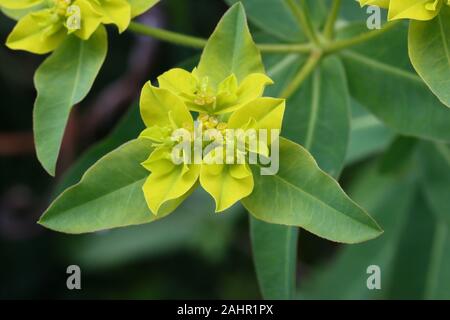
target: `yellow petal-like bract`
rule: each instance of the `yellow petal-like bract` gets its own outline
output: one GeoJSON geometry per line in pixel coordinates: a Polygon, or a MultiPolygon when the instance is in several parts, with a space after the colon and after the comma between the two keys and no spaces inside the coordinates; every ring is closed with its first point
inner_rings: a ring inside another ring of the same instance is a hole
{"type": "Polygon", "coordinates": [[[430,20],[436,17],[439,13],[443,5],[450,5],[450,2],[447,0],[358,0],[362,6],[367,5],[375,5],[379,6],[383,8],[389,9],[388,18],[389,20],[406,19],[418,20],[425,21],[430,20]]]}
{"type": "Polygon", "coordinates": [[[216,204],[216,212],[222,212],[252,193],[254,186],[253,174],[249,164],[248,158],[251,153],[267,156],[273,139],[277,139],[282,125],[285,106],[285,100],[262,97],[266,86],[274,82],[264,74],[255,73],[249,75],[239,83],[235,75],[231,74],[220,82],[217,87],[211,86],[207,77],[199,78],[195,69],[191,72],[177,68],[165,73],[158,78],[159,88],[147,83],[142,90],[140,104],[142,118],[147,128],[141,133],[140,138],[152,140],[154,150],[142,165],[151,173],[143,188],[149,208],[156,215],[164,215],[178,206],[193,190],[199,184],[212,196],[216,204]],[[264,142],[258,141],[258,130],[276,131],[264,142]],[[186,138],[189,143],[185,148],[177,149],[182,138],[186,138]],[[245,130],[255,131],[255,136],[247,135],[245,130]],[[191,112],[197,115],[196,121],[192,116],[191,112]],[[229,132],[239,132],[235,135],[229,135],[229,132]],[[199,131],[202,139],[198,142],[199,131]],[[240,143],[243,149],[236,148],[240,143]]]}
{"type": "Polygon", "coordinates": [[[83,40],[88,40],[101,24],[113,24],[117,26],[120,33],[127,29],[130,23],[133,12],[141,12],[143,8],[149,8],[157,3],[157,0],[149,0],[146,2],[140,2],[124,0],[0,0],[0,8],[4,8],[10,10],[21,10],[26,9],[32,11],[20,19],[6,41],[6,45],[10,48],[16,50],[23,50],[38,54],[46,54],[56,49],[64,40],[67,36],[72,34],[83,40]],[[133,8],[137,4],[140,8],[133,8]]]}

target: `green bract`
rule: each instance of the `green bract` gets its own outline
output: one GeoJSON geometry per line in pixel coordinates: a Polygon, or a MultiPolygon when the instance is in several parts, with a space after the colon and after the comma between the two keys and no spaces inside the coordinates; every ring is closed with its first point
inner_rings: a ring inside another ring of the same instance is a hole
{"type": "Polygon", "coordinates": [[[180,69],[172,69],[159,77],[158,80],[160,87],[169,90],[184,101],[189,110],[214,115],[226,114],[236,110],[256,98],[261,97],[266,85],[273,84],[272,79],[261,73],[250,74],[239,83],[235,74],[231,74],[216,86],[210,83],[210,77],[206,76],[200,77],[196,68],[192,73],[180,69]]]}

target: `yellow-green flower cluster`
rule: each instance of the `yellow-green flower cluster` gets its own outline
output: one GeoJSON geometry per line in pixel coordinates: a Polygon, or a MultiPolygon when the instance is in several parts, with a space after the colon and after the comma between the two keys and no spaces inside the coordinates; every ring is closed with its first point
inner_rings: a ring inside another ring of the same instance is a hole
{"type": "Polygon", "coordinates": [[[21,10],[29,12],[20,19],[11,33],[8,38],[6,44],[9,48],[17,50],[23,50],[38,54],[44,54],[52,51],[58,47],[64,40],[68,34],[73,34],[83,40],[89,39],[94,32],[98,29],[101,24],[115,24],[121,33],[127,28],[131,19],[131,8],[130,3],[126,0],[0,0],[0,7],[7,10],[21,10]]]}
{"type": "Polygon", "coordinates": [[[375,5],[379,6],[383,8],[389,9],[388,18],[389,20],[404,19],[421,20],[423,21],[430,20],[437,16],[444,5],[450,5],[450,0],[358,0],[362,6],[367,5],[375,5]]]}
{"type": "MultiPolygon", "coordinates": [[[[272,84],[272,80],[264,74],[254,73],[239,81],[233,73],[216,86],[211,85],[208,77],[201,77],[196,70],[191,73],[181,69],[172,69],[158,78],[159,88],[147,83],[142,91],[140,105],[142,118],[147,127],[139,137],[152,140],[155,149],[143,166],[151,172],[143,187],[144,194],[149,207],[155,215],[163,215],[172,211],[200,184],[215,200],[217,212],[225,210],[241,199],[251,194],[254,186],[253,175],[246,158],[242,162],[230,157],[239,157],[234,152],[231,156],[226,148],[227,138],[219,144],[214,138],[201,144],[201,161],[183,161],[177,164],[173,158],[173,149],[178,141],[174,137],[174,132],[183,129],[188,136],[188,140],[194,141],[197,128],[213,129],[225,137],[225,131],[255,129],[275,130],[278,134],[281,128],[285,105],[285,100],[262,97],[266,85],[272,84]],[[196,115],[195,122],[192,114],[196,115]],[[224,161],[213,161],[219,159],[224,161]]],[[[256,153],[267,154],[271,140],[264,147],[248,150],[256,153]]],[[[232,138],[239,140],[239,136],[232,138]]]]}

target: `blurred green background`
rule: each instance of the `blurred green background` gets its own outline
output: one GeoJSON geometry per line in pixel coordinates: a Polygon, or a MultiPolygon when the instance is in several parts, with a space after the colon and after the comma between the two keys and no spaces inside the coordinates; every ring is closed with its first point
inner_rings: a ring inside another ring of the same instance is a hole
{"type": "MultiPolygon", "coordinates": [[[[190,67],[195,65],[199,52],[128,33],[119,36],[114,28],[109,28],[109,55],[88,98],[73,110],[63,146],[57,178],[49,178],[39,164],[34,153],[32,135],[32,109],[35,96],[32,80],[34,71],[43,58],[26,53],[13,52],[0,45],[0,299],[97,298],[148,299],[261,299],[252,260],[247,213],[239,204],[222,215],[213,214],[213,201],[201,191],[197,192],[178,210],[166,219],[152,224],[79,236],[65,235],[47,230],[37,225],[36,221],[54,197],[65,188],[78,181],[84,171],[102,155],[137,135],[142,127],[136,99],[143,84],[170,68],[179,65],[190,67]],[[82,269],[82,290],[69,291],[66,287],[66,268],[74,263],[82,269]]],[[[361,299],[366,298],[450,298],[450,242],[447,225],[434,212],[439,210],[426,194],[418,176],[420,161],[407,146],[410,142],[394,140],[394,134],[357,103],[353,103],[352,131],[346,169],[340,179],[345,189],[372,214],[386,231],[381,238],[362,245],[340,246],[318,238],[304,231],[300,233],[298,270],[299,298],[361,299]],[[373,263],[382,267],[382,291],[369,291],[366,286],[366,267],[373,263]]],[[[144,23],[207,38],[228,6],[223,0],[166,0],[138,20],[144,23]]],[[[299,64],[294,57],[265,56],[269,74],[281,85],[290,78],[299,64]]],[[[419,153],[431,155],[425,162],[448,173],[448,166],[429,145],[412,143],[419,153]]],[[[364,12],[350,0],[345,0],[344,17],[349,21],[364,19],[364,12]]],[[[0,42],[4,42],[14,23],[3,15],[0,19],[0,42]]],[[[257,40],[272,39],[258,29],[258,14],[252,14],[252,29],[257,40]]],[[[276,85],[267,94],[275,94],[281,87],[276,85]]],[[[314,6],[317,15],[327,7],[314,6]]]]}

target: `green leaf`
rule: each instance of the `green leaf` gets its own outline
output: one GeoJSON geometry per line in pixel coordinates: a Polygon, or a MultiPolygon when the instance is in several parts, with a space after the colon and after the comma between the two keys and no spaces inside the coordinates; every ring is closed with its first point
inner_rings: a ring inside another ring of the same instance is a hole
{"type": "MultiPolygon", "coordinates": [[[[389,286],[388,298],[395,299],[426,299],[431,298],[435,295],[437,282],[443,280],[438,277],[443,260],[441,259],[448,254],[448,249],[450,244],[447,232],[444,230],[444,238],[440,229],[441,223],[433,217],[433,213],[424,199],[423,193],[415,194],[415,198],[410,209],[410,214],[407,221],[404,224],[404,230],[401,235],[399,244],[397,248],[397,253],[393,260],[393,265],[389,267],[393,271],[392,278],[392,282],[389,286]],[[414,280],[411,281],[410,274],[414,274],[414,280]],[[404,272],[408,269],[408,273],[404,272]]],[[[449,286],[447,282],[444,286],[446,289],[445,297],[449,298],[449,286]]],[[[446,274],[450,269],[447,268],[446,274]]]]}
{"type": "Polygon", "coordinates": [[[312,76],[288,102],[283,129],[283,136],[301,144],[312,154],[318,163],[319,167],[334,177],[338,177],[343,167],[349,142],[350,122],[350,101],[344,68],[337,57],[330,57],[325,59],[312,76]]]}
{"type": "MultiPolygon", "coordinates": [[[[104,155],[114,150],[126,142],[135,138],[146,128],[142,122],[142,121],[138,103],[132,105],[127,113],[122,118],[111,133],[107,137],[90,148],[84,153],[70,169],[66,172],[57,186],[53,194],[57,195],[67,188],[78,182],[81,178],[84,172],[104,155]]],[[[181,63],[180,67],[186,69],[192,69],[198,64],[198,57],[196,56],[181,63]]]]}
{"type": "Polygon", "coordinates": [[[232,7],[226,12],[208,41],[201,57],[198,69],[199,74],[203,77],[208,77],[212,85],[216,86],[222,81],[232,74],[235,74],[239,82],[243,80],[248,75],[252,73],[264,73],[264,70],[260,53],[252,38],[247,25],[245,12],[242,4],[238,3],[232,7]]]}
{"type": "Polygon", "coordinates": [[[82,176],[86,170],[98,161],[101,157],[117,148],[126,142],[136,138],[145,128],[142,122],[138,104],[134,104],[127,113],[116,126],[112,133],[108,135],[105,139],[97,143],[86,151],[69,169],[64,175],[58,184],[54,193],[56,195],[60,194],[65,189],[79,182],[82,176]]]}
{"type": "MultiPolygon", "coordinates": [[[[268,76],[274,81],[273,85],[267,87],[265,91],[265,95],[270,96],[279,96],[285,87],[291,82],[293,78],[297,73],[299,69],[303,64],[306,60],[303,55],[293,54],[268,54],[263,56],[268,76]]],[[[267,37],[258,37],[258,41],[262,41],[259,39],[267,39],[267,37]]],[[[292,98],[287,101],[289,109],[289,103],[292,98]]],[[[288,121],[285,125],[290,125],[288,121]]]]}
{"type": "Polygon", "coordinates": [[[266,176],[261,175],[259,166],[252,166],[255,183],[253,194],[243,200],[243,204],[252,215],[259,219],[270,223],[301,227],[319,236],[332,241],[347,243],[357,243],[372,239],[378,236],[382,233],[381,229],[370,216],[347,196],[336,181],[327,174],[320,170],[313,158],[304,148],[288,140],[281,138],[280,143],[279,161],[280,165],[279,171],[276,175],[266,176]]]}
{"type": "MultiPolygon", "coordinates": [[[[284,0],[264,0],[264,4],[262,4],[261,0],[225,0],[229,5],[234,4],[241,1],[245,7],[251,22],[253,23],[259,28],[283,41],[292,42],[296,42],[307,41],[301,30],[294,16],[286,4],[284,0]]],[[[307,0],[308,5],[311,15],[312,20],[316,26],[320,25],[327,13],[327,6],[323,0],[307,0]]]]}
{"type": "Polygon", "coordinates": [[[72,107],[84,99],[88,93],[105,59],[107,51],[107,34],[104,28],[100,27],[89,40],[84,41],[74,36],[69,37],[36,71],[34,82],[38,94],[35,102],[34,115],[34,132],[37,156],[42,165],[51,175],[55,174],[56,163],[66,124],[72,107]]]}
{"type": "Polygon", "coordinates": [[[450,107],[450,92],[448,84],[448,80],[450,77],[450,7],[443,6],[438,16],[432,20],[426,21],[411,20],[409,31],[409,56],[415,69],[432,91],[446,106],[450,107]]]}
{"type": "Polygon", "coordinates": [[[135,17],[144,13],[157,4],[160,0],[129,0],[129,1],[131,8],[131,17],[135,17]]]}
{"type": "Polygon", "coordinates": [[[385,228],[384,236],[364,244],[342,248],[335,259],[322,268],[318,268],[309,280],[304,282],[300,297],[314,299],[449,299],[450,261],[448,253],[450,249],[448,225],[436,218],[417,187],[417,178],[414,174],[417,169],[399,179],[398,175],[380,175],[377,164],[368,171],[364,170],[351,187],[350,193],[354,198],[372,211],[385,228]],[[369,275],[366,271],[371,264],[381,268],[381,290],[368,290],[366,285],[369,275]]]}
{"type": "MultiPolygon", "coordinates": [[[[338,177],[343,167],[349,143],[350,123],[350,100],[345,73],[341,61],[335,57],[325,58],[320,66],[313,74],[287,102],[283,126],[282,135],[306,147],[312,154],[322,169],[334,177],[338,177]]],[[[267,95],[278,96],[286,85],[293,77],[304,61],[304,58],[297,55],[272,55],[265,57],[268,74],[276,84],[267,88],[267,95]]]]}
{"type": "MultiPolygon", "coordinates": [[[[349,122],[348,107],[348,95],[344,71],[338,59],[329,58],[297,94],[288,101],[283,130],[283,134],[296,141],[303,143],[308,140],[316,158],[321,166],[338,176],[342,168],[348,141],[349,122]],[[313,95],[319,95],[318,99],[313,102],[313,95]],[[330,101],[331,97],[338,97],[334,101],[330,101]],[[334,131],[330,137],[330,130],[334,131]],[[329,143],[331,138],[334,143],[329,143]],[[320,145],[321,141],[325,144],[320,145]]],[[[295,268],[296,264],[298,231],[296,227],[290,227],[265,223],[251,217],[251,232],[255,260],[256,270],[264,298],[269,299],[293,299],[292,291],[295,286],[295,268]]],[[[268,74],[275,80],[275,85],[268,88],[267,95],[277,96],[283,88],[292,78],[305,59],[296,55],[269,55],[265,59],[268,74]]]]}
{"type": "Polygon", "coordinates": [[[350,140],[346,160],[346,164],[348,165],[364,159],[387,148],[387,147],[394,137],[393,131],[384,126],[378,119],[368,112],[358,103],[353,98],[351,102],[352,106],[352,116],[350,140]]]}
{"type": "Polygon", "coordinates": [[[115,150],[102,158],[87,171],[79,183],[65,191],[54,201],[41,218],[39,223],[46,227],[56,231],[74,234],[92,232],[107,229],[150,222],[160,218],[151,214],[145,201],[142,187],[148,175],[148,171],[141,166],[142,162],[147,159],[152,149],[151,142],[144,139],[139,139],[130,142],[115,150]]]}
{"type": "Polygon", "coordinates": [[[305,299],[378,299],[386,298],[386,293],[392,278],[392,262],[397,254],[402,255],[407,254],[397,250],[401,232],[407,222],[413,198],[416,194],[417,186],[415,179],[408,175],[401,179],[395,176],[380,175],[376,164],[357,172],[356,178],[349,187],[349,192],[352,198],[369,210],[384,228],[383,236],[363,244],[342,247],[333,260],[329,261],[323,266],[316,266],[311,276],[301,283],[300,298],[305,299]],[[366,283],[368,277],[367,268],[371,265],[380,266],[382,279],[382,290],[368,290],[366,283]]]}
{"type": "Polygon", "coordinates": [[[398,172],[405,168],[411,162],[418,140],[414,138],[399,136],[395,138],[385,153],[381,156],[379,168],[380,172],[385,174],[398,172]]]}
{"type": "MultiPolygon", "coordinates": [[[[261,29],[278,38],[285,41],[296,41],[305,39],[295,18],[284,1],[276,0],[266,0],[263,6],[260,0],[243,0],[242,2],[246,9],[252,22],[261,29]]],[[[226,0],[230,5],[239,2],[239,0],[226,0]]]]}
{"type": "MultiPolygon", "coordinates": [[[[398,25],[387,33],[341,54],[347,73],[351,95],[360,103],[367,108],[387,125],[403,135],[438,140],[450,141],[450,111],[433,95],[422,81],[414,72],[405,56],[407,56],[406,30],[402,25],[398,25]]],[[[360,33],[366,26],[353,26],[345,29],[341,35],[347,37],[352,34],[360,33]]]]}
{"type": "Polygon", "coordinates": [[[446,221],[450,227],[450,203],[449,199],[450,181],[450,149],[449,145],[428,143],[421,145],[419,155],[422,169],[424,192],[427,197],[428,201],[435,212],[439,214],[442,221],[446,221]]]}
{"type": "MultiPolygon", "coordinates": [[[[346,162],[350,164],[365,158],[386,148],[394,136],[392,131],[352,98],[350,98],[350,102],[352,111],[351,128],[346,157],[346,162]]],[[[297,71],[305,61],[304,57],[294,54],[285,55],[277,54],[264,55],[264,60],[268,75],[274,80],[275,84],[266,88],[266,95],[271,96],[278,96],[283,89],[295,75],[297,71]]],[[[307,89],[311,90],[311,78],[304,85],[297,94],[290,98],[287,102],[286,116],[284,117],[283,134],[292,140],[299,143],[304,143],[305,139],[304,135],[306,118],[299,115],[308,113],[308,108],[303,108],[306,100],[302,100],[308,93],[307,89]],[[302,123],[303,130],[299,130],[298,123],[302,123]]],[[[344,151],[346,147],[346,143],[345,139],[336,139],[337,145],[331,144],[326,139],[327,150],[322,156],[318,153],[313,154],[316,158],[321,166],[325,165],[327,153],[336,155],[344,151]],[[321,164],[320,158],[324,160],[321,164]]],[[[345,124],[346,115],[341,113],[337,115],[336,124],[340,122],[345,124]]],[[[321,118],[332,124],[334,118],[325,114],[321,118]]],[[[339,172],[340,164],[336,163],[335,167],[337,172],[339,172]]],[[[337,89],[345,87],[345,84],[339,84],[337,89]]],[[[266,39],[268,37],[260,36],[259,41],[266,39]]],[[[345,97],[340,97],[339,100],[343,101],[345,97]]],[[[340,127],[345,129],[345,125],[340,127]]],[[[345,138],[345,134],[340,136],[345,138]]],[[[329,167],[333,170],[333,165],[329,167]]],[[[325,101],[329,98],[325,97],[325,101]]]]}
{"type": "Polygon", "coordinates": [[[111,230],[104,233],[89,234],[76,237],[69,247],[63,248],[69,258],[75,260],[87,270],[106,269],[145,259],[171,254],[174,250],[191,249],[197,254],[204,254],[206,258],[215,259],[223,253],[233,239],[233,234],[237,219],[243,217],[243,206],[233,206],[224,214],[219,215],[211,214],[214,210],[214,203],[208,194],[200,189],[198,189],[169,216],[156,222],[147,224],[111,230]]]}
{"type": "Polygon", "coordinates": [[[297,228],[271,224],[261,221],[250,216],[251,237],[252,241],[256,272],[261,289],[263,297],[270,300],[282,300],[293,299],[295,290],[296,277],[296,273],[298,232],[297,228]]]}

